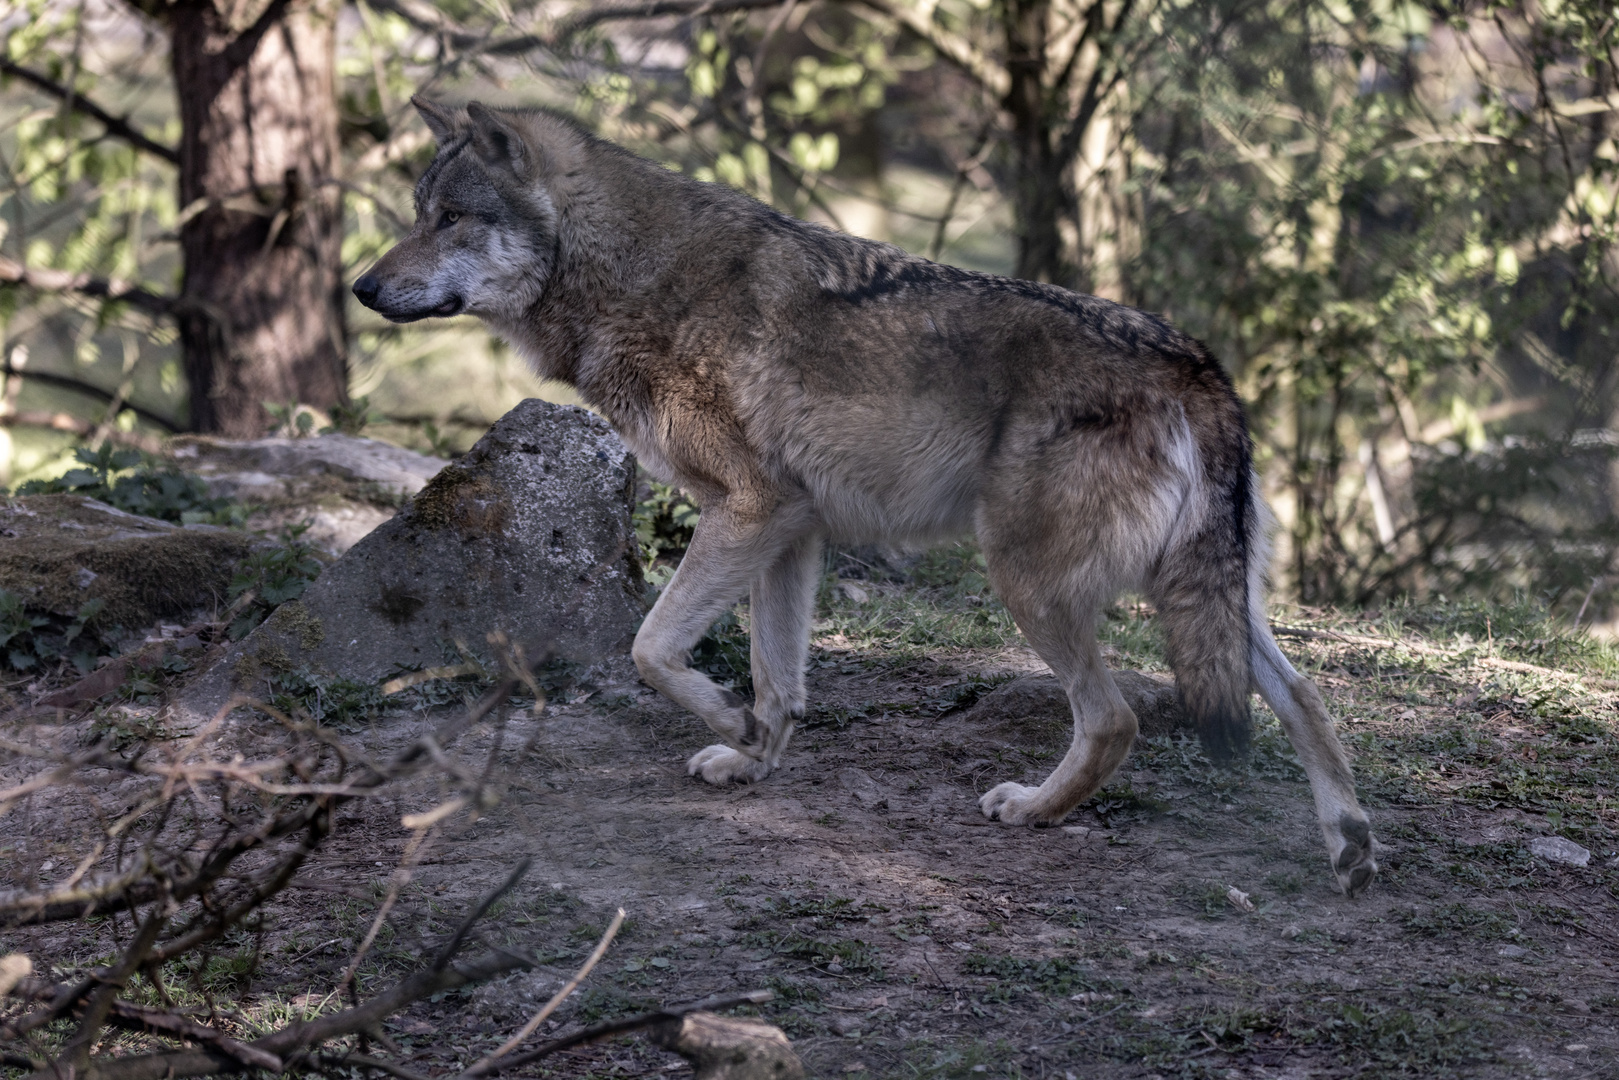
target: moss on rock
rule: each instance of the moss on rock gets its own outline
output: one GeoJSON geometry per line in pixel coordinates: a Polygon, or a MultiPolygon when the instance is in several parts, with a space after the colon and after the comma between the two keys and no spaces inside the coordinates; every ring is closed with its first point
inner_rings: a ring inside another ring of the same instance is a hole
{"type": "Polygon", "coordinates": [[[0,502],[0,585],[21,594],[28,605],[70,618],[89,599],[103,600],[102,623],[134,629],[222,603],[237,562],[252,548],[253,540],[244,533],[210,526],[181,526],[128,514],[91,499],[69,494],[16,497],[0,502]]]}

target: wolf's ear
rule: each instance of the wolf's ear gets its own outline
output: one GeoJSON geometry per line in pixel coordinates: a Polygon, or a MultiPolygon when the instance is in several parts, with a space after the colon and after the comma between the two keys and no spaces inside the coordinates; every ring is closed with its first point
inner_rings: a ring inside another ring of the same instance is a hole
{"type": "Polygon", "coordinates": [[[533,168],[532,153],[520,131],[506,119],[479,102],[471,102],[467,107],[467,113],[472,125],[472,136],[477,151],[485,161],[506,166],[521,178],[527,176],[533,168]]]}
{"type": "Polygon", "coordinates": [[[411,97],[411,102],[431,131],[437,143],[443,144],[449,140],[453,134],[454,124],[453,112],[443,106],[419,95],[411,97]]]}

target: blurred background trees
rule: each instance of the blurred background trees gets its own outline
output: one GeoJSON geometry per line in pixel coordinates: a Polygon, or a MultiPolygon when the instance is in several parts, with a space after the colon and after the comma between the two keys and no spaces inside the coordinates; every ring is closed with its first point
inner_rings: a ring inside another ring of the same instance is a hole
{"type": "Polygon", "coordinates": [[[1619,500],[1616,221],[1619,16],[1598,0],[1406,4],[1377,0],[746,0],[37,0],[0,5],[0,271],[5,367],[0,465],[12,481],[62,469],[75,440],[152,446],[170,429],[253,435],[295,418],[299,406],[353,418],[359,397],[385,416],[371,432],[444,450],[463,446],[518,398],[544,389],[469,320],[395,328],[344,302],[343,285],[407,226],[411,183],[433,151],[407,101],[411,93],[552,106],[644,154],[801,214],[961,265],[1055,282],[1166,313],[1223,357],[1251,406],[1268,495],[1279,517],[1278,584],[1304,603],[1361,603],[1439,591],[1525,592],[1589,623],[1612,618],[1619,500]]]}

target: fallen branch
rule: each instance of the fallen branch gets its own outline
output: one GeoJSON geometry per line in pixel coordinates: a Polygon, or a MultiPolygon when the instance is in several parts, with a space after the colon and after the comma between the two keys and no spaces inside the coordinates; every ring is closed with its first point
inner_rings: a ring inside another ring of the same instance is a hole
{"type": "Polygon", "coordinates": [[[502,1071],[516,1069],[557,1052],[610,1037],[682,1019],[688,1015],[699,1012],[713,1012],[748,1004],[765,1004],[774,998],[771,990],[756,990],[739,994],[714,996],[681,1006],[677,1006],[616,1020],[604,1022],[543,1044],[535,1049],[502,1061],[486,1071],[485,1075],[494,1075],[502,1071]]]}

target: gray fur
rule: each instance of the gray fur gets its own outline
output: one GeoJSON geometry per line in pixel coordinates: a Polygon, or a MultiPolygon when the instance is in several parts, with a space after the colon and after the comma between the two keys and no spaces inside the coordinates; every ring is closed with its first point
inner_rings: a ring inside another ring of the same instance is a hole
{"type": "Polygon", "coordinates": [[[444,148],[418,188],[415,229],[355,285],[363,301],[396,321],[467,311],[514,344],[543,376],[568,382],[609,420],[650,471],[688,490],[704,510],[689,550],[640,631],[633,654],[645,681],[702,717],[723,740],[692,757],[689,771],[713,783],[762,780],[778,764],[805,705],[803,676],[819,550],[824,540],[919,544],[976,530],[996,589],[1028,639],[1061,680],[1073,705],[1076,732],[1069,753],[1038,789],[1005,782],[982,796],[983,812],[1011,823],[1053,824],[1094,793],[1124,759],[1138,727],[1101,660],[1094,621],[1121,590],[1142,590],[1158,604],[1180,690],[1212,753],[1231,755],[1247,744],[1249,689],[1257,688],[1280,716],[1310,776],[1335,873],[1346,892],[1363,889],[1377,869],[1347,763],[1315,687],[1292,670],[1270,636],[1260,594],[1266,537],[1243,409],[1225,373],[1200,345],[1155,316],[1051,286],[972,273],[789,218],[738,193],[645,162],[546,112],[418,104],[444,148]],[[756,700],[751,708],[687,666],[687,652],[740,596],[751,593],[756,700]]]}

